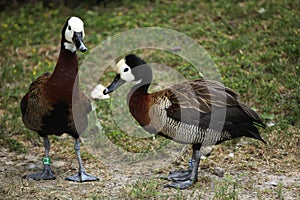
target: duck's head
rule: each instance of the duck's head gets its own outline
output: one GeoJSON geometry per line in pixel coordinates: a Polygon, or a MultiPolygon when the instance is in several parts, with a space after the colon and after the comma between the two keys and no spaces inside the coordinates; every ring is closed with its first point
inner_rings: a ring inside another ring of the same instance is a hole
{"type": "Polygon", "coordinates": [[[139,85],[146,85],[151,83],[152,77],[152,73],[151,68],[146,64],[147,63],[137,56],[133,54],[130,54],[123,58],[117,62],[115,67],[114,69],[117,74],[111,84],[103,91],[104,95],[112,92],[116,89],[122,85],[127,82],[134,82],[134,81],[139,85]]]}
{"type": "Polygon", "coordinates": [[[84,24],[82,20],[80,18],[76,17],[73,16],[73,17],[68,18],[64,27],[62,31],[62,37],[63,37],[62,41],[65,48],[66,49],[71,51],[72,52],[76,52],[74,51],[78,50],[82,52],[85,52],[87,49],[83,41],[85,35],[84,28],[84,24]]]}

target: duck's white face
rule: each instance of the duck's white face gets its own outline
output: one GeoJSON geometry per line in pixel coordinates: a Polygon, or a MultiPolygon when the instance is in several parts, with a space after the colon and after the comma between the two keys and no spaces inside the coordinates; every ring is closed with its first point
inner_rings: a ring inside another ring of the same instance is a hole
{"type": "Polygon", "coordinates": [[[84,24],[82,20],[80,18],[76,17],[71,17],[68,21],[68,25],[65,32],[65,39],[69,42],[73,42],[74,32],[82,33],[82,38],[83,40],[85,35],[84,30],[84,24]]]}
{"type": "Polygon", "coordinates": [[[121,60],[117,62],[116,67],[116,73],[119,74],[120,74],[120,78],[127,82],[130,82],[135,80],[135,78],[130,67],[126,64],[125,58],[121,59],[121,60]]]}
{"type": "Polygon", "coordinates": [[[141,86],[146,85],[146,89],[150,84],[152,80],[152,72],[150,66],[146,64],[146,62],[141,59],[133,54],[129,54],[124,58],[117,62],[115,68],[114,66],[114,70],[117,74],[112,82],[103,92],[103,94],[107,94],[112,92],[116,89],[122,85],[127,82],[131,82],[135,81],[138,87],[141,86]]]}
{"type": "Polygon", "coordinates": [[[66,49],[71,50],[69,51],[75,52],[76,50],[76,48],[82,52],[85,52],[87,49],[84,44],[83,41],[85,35],[84,28],[84,24],[82,20],[80,18],[76,17],[71,17],[67,22],[67,26],[65,31],[64,36],[67,42],[64,44],[66,49]]]}

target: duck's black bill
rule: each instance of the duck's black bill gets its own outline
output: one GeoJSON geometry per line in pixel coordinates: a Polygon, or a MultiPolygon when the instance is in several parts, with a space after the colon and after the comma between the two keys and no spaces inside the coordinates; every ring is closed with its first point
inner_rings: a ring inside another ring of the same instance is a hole
{"type": "Polygon", "coordinates": [[[120,73],[119,75],[118,73],[112,82],[103,92],[104,95],[108,94],[112,92],[119,87],[125,83],[125,81],[124,80],[120,78],[120,73]]]}
{"type": "Polygon", "coordinates": [[[87,47],[85,45],[83,41],[82,34],[82,32],[74,32],[73,41],[74,42],[76,47],[79,51],[83,52],[87,51],[87,47]]]}

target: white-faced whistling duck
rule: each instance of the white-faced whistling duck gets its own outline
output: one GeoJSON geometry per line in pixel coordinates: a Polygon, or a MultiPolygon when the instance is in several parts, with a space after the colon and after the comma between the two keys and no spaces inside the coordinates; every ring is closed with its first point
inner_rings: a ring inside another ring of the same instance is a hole
{"type": "Polygon", "coordinates": [[[83,41],[85,35],[84,30],[84,25],[82,20],[76,17],[71,17],[67,19],[62,31],[61,47],[58,60],[53,73],[45,73],[32,82],[27,93],[23,98],[21,102],[22,119],[26,127],[38,133],[44,139],[45,157],[43,161],[44,168],[42,172],[24,176],[24,178],[39,180],[44,180],[55,179],[55,176],[50,167],[50,159],[49,155],[50,145],[48,135],[56,135],[60,136],[64,133],[71,135],[75,140],[74,148],[78,158],[79,168],[79,172],[65,179],[76,182],[93,181],[99,180],[97,177],[87,174],[83,166],[80,154],[80,144],[79,135],[87,128],[88,122],[87,115],[91,110],[91,104],[88,98],[80,91],[77,77],[78,71],[78,63],[76,51],[85,52],[87,49],[83,41]],[[76,126],[74,121],[76,116],[76,126]],[[73,111],[72,109],[73,102],[73,111]]]}
{"type": "Polygon", "coordinates": [[[258,130],[254,125],[265,127],[257,113],[238,100],[237,95],[232,89],[225,87],[220,82],[205,80],[199,80],[183,82],[172,86],[169,88],[150,94],[147,92],[152,80],[152,70],[143,60],[134,55],[130,54],[118,62],[115,69],[117,74],[112,83],[104,90],[104,94],[108,94],[116,89],[126,82],[136,81],[136,83],[131,89],[127,97],[127,101],[129,106],[130,111],[133,116],[145,130],[151,133],[157,134],[181,143],[192,144],[193,153],[189,163],[189,169],[172,172],[169,175],[169,179],[174,181],[166,186],[183,189],[188,188],[196,182],[198,177],[198,168],[200,161],[200,147],[205,146],[218,144],[224,141],[243,136],[254,138],[266,143],[260,136],[258,130]],[[223,117],[217,117],[223,113],[223,117]],[[221,128],[217,128],[222,124],[221,128]]]}

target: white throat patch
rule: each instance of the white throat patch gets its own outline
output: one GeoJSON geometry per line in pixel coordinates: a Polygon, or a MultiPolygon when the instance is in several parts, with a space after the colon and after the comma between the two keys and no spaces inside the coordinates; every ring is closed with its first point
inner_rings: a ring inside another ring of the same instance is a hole
{"type": "Polygon", "coordinates": [[[64,45],[65,49],[70,50],[73,54],[76,50],[76,47],[73,43],[65,42],[64,45]]]}
{"type": "Polygon", "coordinates": [[[115,69],[118,74],[120,74],[121,79],[125,80],[126,82],[130,82],[135,80],[135,78],[133,74],[132,73],[131,69],[126,63],[125,59],[124,58],[120,60],[116,65],[116,69],[115,69]]]}

